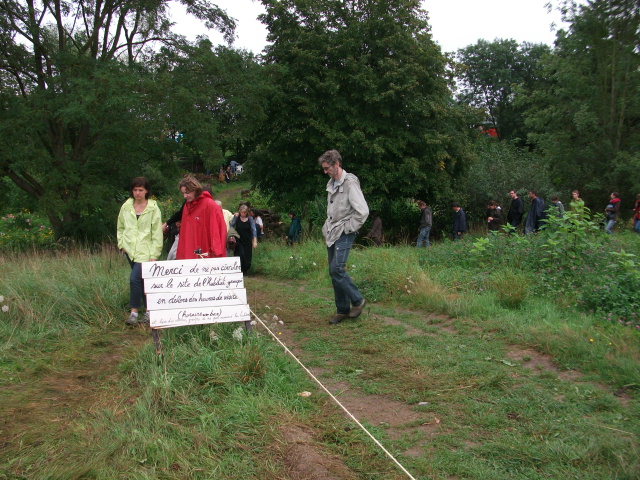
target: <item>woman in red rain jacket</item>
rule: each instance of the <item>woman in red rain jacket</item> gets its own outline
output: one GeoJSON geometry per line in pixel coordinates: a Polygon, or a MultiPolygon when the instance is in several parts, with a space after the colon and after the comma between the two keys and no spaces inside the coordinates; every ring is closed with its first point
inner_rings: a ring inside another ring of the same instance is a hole
{"type": "Polygon", "coordinates": [[[178,184],[186,203],[183,208],[176,259],[192,259],[201,257],[226,257],[226,243],[227,229],[221,207],[216,204],[209,193],[204,191],[200,183],[194,177],[186,177],[178,184]]]}

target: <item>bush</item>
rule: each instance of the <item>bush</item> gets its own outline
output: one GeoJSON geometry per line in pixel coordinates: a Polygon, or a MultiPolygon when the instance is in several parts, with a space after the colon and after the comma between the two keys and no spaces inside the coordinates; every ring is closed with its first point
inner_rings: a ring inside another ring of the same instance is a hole
{"type": "Polygon", "coordinates": [[[34,248],[51,248],[55,243],[54,233],[48,221],[42,217],[31,214],[28,210],[24,210],[15,214],[6,214],[0,218],[0,251],[23,251],[34,248]]]}

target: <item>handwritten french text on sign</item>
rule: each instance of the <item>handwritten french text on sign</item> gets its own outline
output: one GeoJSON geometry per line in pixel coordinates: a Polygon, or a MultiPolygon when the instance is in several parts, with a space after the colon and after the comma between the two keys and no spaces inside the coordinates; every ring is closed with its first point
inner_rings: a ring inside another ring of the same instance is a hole
{"type": "Polygon", "coordinates": [[[173,292],[180,291],[197,291],[213,289],[233,289],[244,288],[242,272],[224,275],[206,275],[157,278],[145,278],[145,291],[147,294],[152,293],[173,292]]]}
{"type": "Polygon", "coordinates": [[[145,281],[145,288],[151,328],[164,328],[189,325],[244,321],[250,321],[250,313],[238,257],[167,261],[161,262],[146,262],[142,264],[142,275],[145,281]]]}
{"type": "Polygon", "coordinates": [[[143,278],[157,278],[196,275],[211,274],[215,275],[220,274],[241,273],[239,257],[225,257],[221,258],[180,260],[156,262],[146,262],[142,264],[142,274],[143,278]]]}
{"type": "Polygon", "coordinates": [[[150,324],[151,328],[164,328],[191,325],[229,322],[250,321],[250,310],[248,305],[236,305],[232,306],[203,308],[194,308],[175,310],[162,310],[150,312],[150,324]]]}
{"type": "Polygon", "coordinates": [[[247,305],[246,289],[235,289],[233,290],[214,290],[182,292],[153,293],[147,295],[147,308],[150,310],[161,310],[183,308],[206,307],[236,305],[247,305]]]}

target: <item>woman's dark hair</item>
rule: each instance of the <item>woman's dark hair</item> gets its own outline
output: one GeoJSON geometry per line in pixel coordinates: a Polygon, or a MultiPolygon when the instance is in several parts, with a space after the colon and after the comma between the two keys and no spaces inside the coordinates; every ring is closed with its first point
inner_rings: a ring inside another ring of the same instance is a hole
{"type": "Polygon", "coordinates": [[[133,198],[133,189],[137,187],[143,187],[146,191],[145,198],[148,199],[150,195],[150,189],[151,191],[149,180],[145,177],[136,177],[131,181],[130,192],[131,198],[133,198]]]}

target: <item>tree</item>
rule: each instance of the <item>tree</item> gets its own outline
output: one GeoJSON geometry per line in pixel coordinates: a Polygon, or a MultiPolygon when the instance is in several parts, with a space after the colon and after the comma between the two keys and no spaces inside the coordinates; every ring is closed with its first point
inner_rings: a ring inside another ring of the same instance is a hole
{"type": "Polygon", "coordinates": [[[497,39],[491,42],[481,39],[477,43],[458,50],[456,57],[458,62],[455,71],[460,83],[459,100],[484,111],[492,127],[497,130],[499,138],[513,140],[526,140],[523,115],[524,108],[514,102],[518,86],[521,90],[528,91],[540,81],[542,71],[539,63],[541,58],[550,51],[549,47],[543,44],[524,43],[520,45],[514,40],[497,39]]]}
{"type": "Polygon", "coordinates": [[[263,66],[259,64],[253,54],[243,51],[239,51],[223,46],[214,47],[208,39],[201,39],[196,43],[179,52],[173,49],[163,49],[156,62],[156,79],[170,93],[165,100],[166,120],[170,136],[177,139],[179,134],[182,155],[190,151],[203,163],[204,167],[215,171],[226,160],[234,159],[241,163],[247,159],[249,151],[255,149],[255,133],[264,119],[267,84],[263,66]],[[231,157],[227,158],[226,153],[231,151],[231,157]]]}
{"type": "MultiPolygon", "coordinates": [[[[19,187],[37,200],[50,219],[56,235],[88,236],[114,208],[114,188],[126,185],[131,176],[143,173],[145,164],[158,155],[158,139],[162,139],[163,117],[158,108],[162,92],[158,91],[145,64],[151,47],[160,43],[177,47],[184,43],[183,39],[171,33],[167,0],[116,2],[0,0],[0,79],[2,83],[0,98],[0,175],[8,177],[19,187]]],[[[232,36],[234,24],[220,9],[204,0],[182,0],[190,13],[232,36]]]]}
{"type": "Polygon", "coordinates": [[[564,20],[570,23],[568,31],[559,31],[554,53],[545,60],[546,83],[533,91],[525,100],[529,108],[526,114],[527,124],[531,131],[530,138],[548,158],[551,173],[556,184],[567,189],[579,189],[590,205],[598,209],[603,208],[612,191],[619,191],[625,199],[640,191],[638,176],[640,164],[640,10],[636,0],[600,0],[579,6],[572,2],[563,2],[564,20]]]}
{"type": "Polygon", "coordinates": [[[267,10],[262,19],[269,29],[269,42],[265,56],[274,87],[260,147],[254,157],[254,182],[284,204],[300,206],[323,192],[326,182],[316,160],[326,150],[334,148],[342,153],[347,171],[357,173],[368,201],[376,206],[394,199],[419,198],[429,199],[451,190],[453,180],[461,174],[468,156],[464,115],[453,103],[445,76],[445,60],[437,45],[431,40],[426,12],[421,9],[419,0],[262,0],[267,10]]]}

